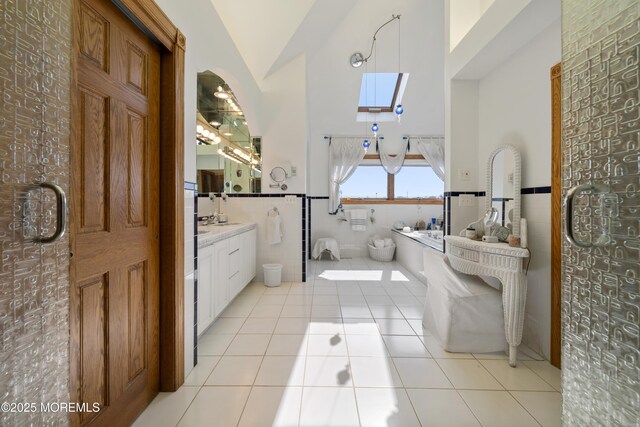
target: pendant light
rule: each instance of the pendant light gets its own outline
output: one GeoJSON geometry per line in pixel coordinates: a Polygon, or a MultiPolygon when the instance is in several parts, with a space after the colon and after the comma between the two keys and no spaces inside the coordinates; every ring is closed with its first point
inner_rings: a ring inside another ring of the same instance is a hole
{"type": "MultiPolygon", "coordinates": [[[[379,31],[384,27],[395,20],[398,20],[398,79],[401,75],[401,34],[400,21],[401,15],[397,15],[393,14],[391,19],[380,26],[374,33],[371,48],[368,56],[366,58],[361,52],[356,52],[350,56],[350,65],[355,68],[361,67],[364,62],[366,68],[368,61],[374,54],[374,48],[377,54],[376,37],[379,31]]],[[[404,112],[403,104],[398,104],[394,106],[391,104],[392,111],[396,114],[399,123],[404,112]]],[[[375,138],[377,139],[377,135],[379,131],[379,126],[377,122],[377,113],[374,113],[374,121],[371,128],[375,138]]],[[[377,88],[377,80],[376,85],[375,91],[377,88]]],[[[374,79],[376,79],[374,72],[374,79]]]]}
{"type": "MultiPolygon", "coordinates": [[[[398,17],[398,76],[400,76],[401,70],[401,41],[400,24],[400,20],[398,17]]],[[[394,111],[397,116],[399,122],[401,121],[401,117],[404,112],[404,108],[403,108],[402,104],[397,104],[394,111]]]]}
{"type": "MultiPolygon", "coordinates": [[[[374,67],[374,104],[376,107],[378,106],[377,101],[377,46],[375,46],[374,67]]],[[[371,129],[373,133],[374,138],[377,138],[379,127],[376,120],[377,118],[377,113],[374,113],[374,122],[372,125],[371,129]]]]}
{"type": "MultiPolygon", "coordinates": [[[[363,142],[363,145],[365,153],[366,154],[370,146],[370,142],[369,141],[366,137],[366,129],[368,125],[368,112],[365,112],[365,138],[363,142]]],[[[368,106],[368,91],[366,87],[365,90],[365,102],[368,106]]],[[[365,60],[365,75],[367,74],[368,68],[368,64],[365,60]]],[[[368,82],[365,78],[365,84],[368,84],[368,82]]]]}

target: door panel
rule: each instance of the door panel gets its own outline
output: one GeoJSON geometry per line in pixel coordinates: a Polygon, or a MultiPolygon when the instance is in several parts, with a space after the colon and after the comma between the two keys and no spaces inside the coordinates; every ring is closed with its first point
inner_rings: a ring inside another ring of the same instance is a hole
{"type": "Polygon", "coordinates": [[[127,225],[130,227],[145,226],[147,222],[146,214],[147,210],[146,186],[145,185],[147,158],[146,118],[130,110],[127,112],[128,118],[127,122],[128,148],[128,157],[127,161],[128,167],[128,185],[127,183],[128,196],[127,200],[128,204],[128,218],[127,225]]]}
{"type": "MultiPolygon", "coordinates": [[[[82,327],[80,340],[82,349],[81,360],[81,374],[83,379],[80,392],[80,402],[97,402],[102,407],[106,405],[108,400],[106,385],[108,381],[107,376],[107,318],[108,273],[94,278],[91,278],[78,285],[79,291],[79,299],[80,319],[82,327]]],[[[93,418],[94,414],[90,413],[82,413],[82,421],[85,422],[93,418]]]]}
{"type": "Polygon", "coordinates": [[[147,366],[146,355],[146,344],[145,334],[147,321],[146,316],[146,299],[148,283],[147,280],[147,261],[129,266],[128,273],[128,311],[127,315],[129,324],[128,329],[129,337],[128,360],[129,382],[136,378],[147,366]]]}
{"type": "Polygon", "coordinates": [[[82,187],[81,191],[82,207],[80,219],[81,225],[79,232],[84,233],[108,230],[108,215],[109,174],[108,160],[109,146],[108,136],[109,126],[109,98],[94,92],[84,87],[80,87],[80,102],[79,111],[82,133],[80,137],[82,166],[81,167],[81,179],[82,187]]]}
{"type": "Polygon", "coordinates": [[[74,237],[72,245],[71,330],[71,400],[92,404],[97,401],[101,406],[100,412],[74,418],[74,423],[98,425],[128,425],[158,392],[159,374],[159,340],[158,228],[159,112],[159,49],[109,1],[78,0],[79,5],[74,24],[76,75],[73,110],[71,228],[74,237]]]}

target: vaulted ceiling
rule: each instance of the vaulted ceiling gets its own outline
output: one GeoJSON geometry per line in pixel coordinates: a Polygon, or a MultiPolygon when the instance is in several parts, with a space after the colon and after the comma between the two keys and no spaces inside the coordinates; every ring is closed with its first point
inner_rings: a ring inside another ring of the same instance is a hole
{"type": "Polygon", "coordinates": [[[241,1],[211,0],[254,78],[258,83],[302,53],[310,54],[316,51],[330,35],[355,4],[357,0],[245,0],[241,1]]]}

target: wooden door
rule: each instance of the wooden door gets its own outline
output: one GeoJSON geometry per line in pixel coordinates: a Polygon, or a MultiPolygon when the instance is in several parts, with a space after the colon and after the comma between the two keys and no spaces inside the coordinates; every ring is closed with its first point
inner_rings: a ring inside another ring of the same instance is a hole
{"type": "Polygon", "coordinates": [[[71,401],[100,404],[100,412],[72,414],[73,424],[111,425],[129,425],[159,391],[159,287],[158,282],[159,234],[159,102],[160,50],[109,0],[77,0],[74,12],[74,54],[75,75],[72,87],[71,198],[71,237],[72,241],[70,311],[71,341],[70,345],[71,401]]]}

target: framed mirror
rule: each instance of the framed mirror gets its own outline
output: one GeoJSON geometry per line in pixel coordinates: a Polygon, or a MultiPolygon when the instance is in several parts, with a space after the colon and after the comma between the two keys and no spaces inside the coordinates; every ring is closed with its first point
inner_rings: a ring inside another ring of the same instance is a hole
{"type": "Polygon", "coordinates": [[[278,184],[281,184],[285,182],[288,176],[288,175],[284,168],[277,166],[272,169],[270,173],[270,176],[273,181],[278,184]]]}
{"type": "Polygon", "coordinates": [[[279,188],[284,191],[287,189],[286,181],[289,176],[287,172],[284,168],[280,166],[275,166],[271,171],[269,175],[274,184],[270,184],[270,188],[279,188]]]}
{"type": "Polygon", "coordinates": [[[197,94],[196,161],[198,189],[200,193],[261,193],[261,139],[251,136],[247,122],[232,89],[221,77],[210,71],[198,73],[197,80],[197,94]]]}
{"type": "Polygon", "coordinates": [[[516,236],[520,236],[521,204],[520,200],[521,188],[521,157],[519,151],[513,146],[506,144],[498,147],[490,154],[487,163],[486,193],[485,202],[485,209],[488,211],[494,208],[498,213],[498,217],[496,223],[510,229],[512,234],[516,236]]]}

